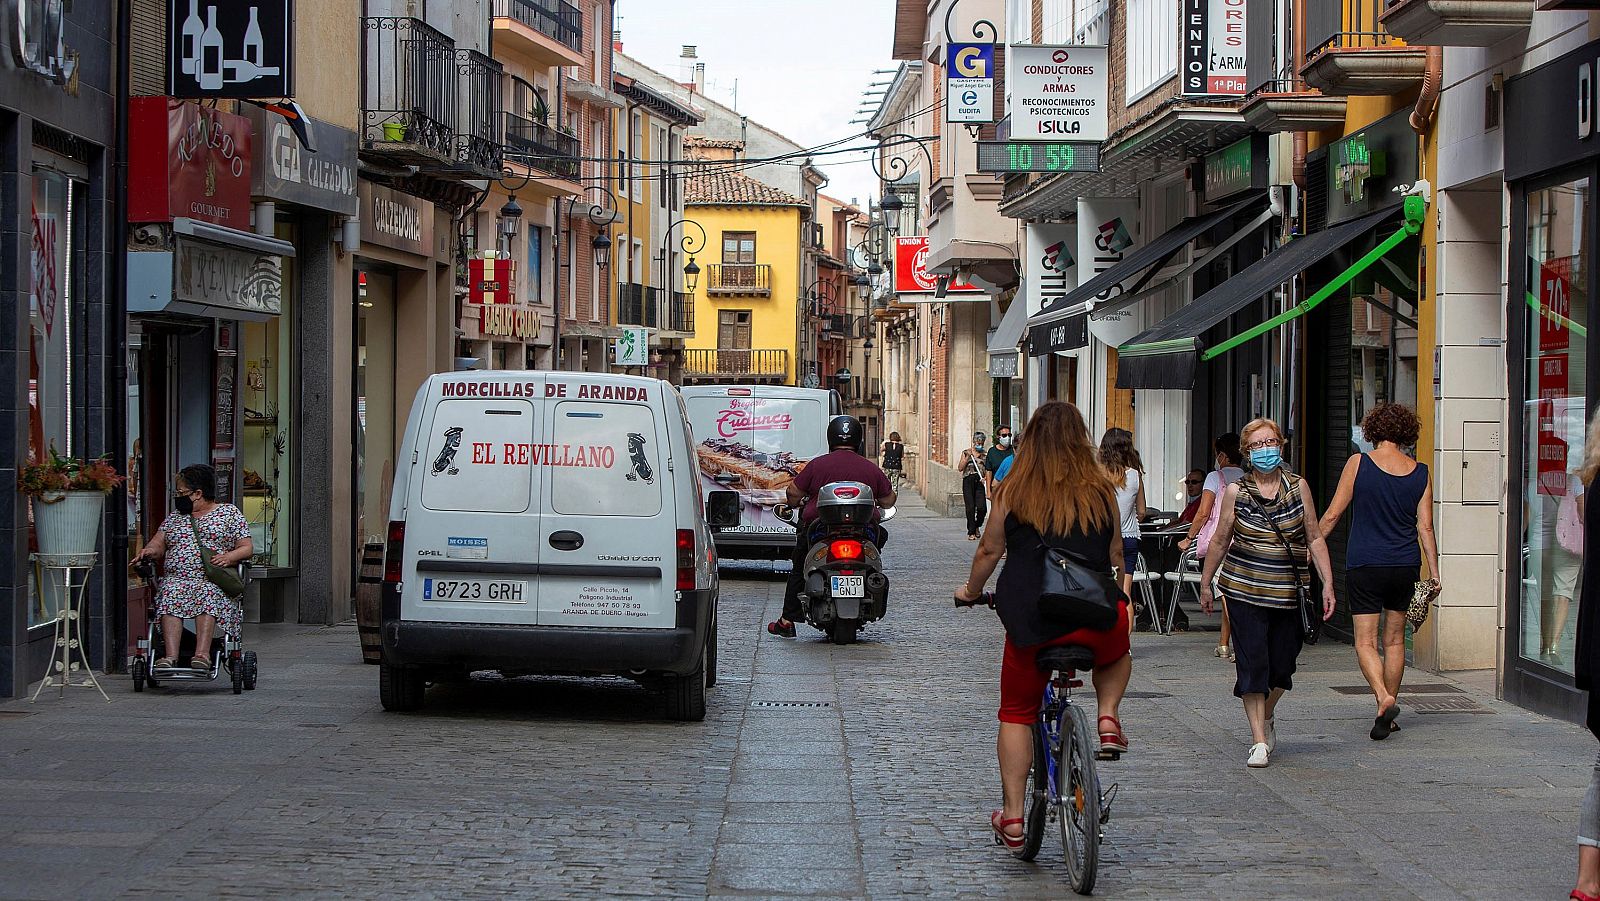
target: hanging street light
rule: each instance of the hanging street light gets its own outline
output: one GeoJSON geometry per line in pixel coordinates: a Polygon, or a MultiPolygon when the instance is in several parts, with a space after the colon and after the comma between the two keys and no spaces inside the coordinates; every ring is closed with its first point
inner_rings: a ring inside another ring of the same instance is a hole
{"type": "Polygon", "coordinates": [[[603,229],[597,233],[592,242],[595,264],[601,271],[608,268],[611,243],[607,232],[603,229]]]}

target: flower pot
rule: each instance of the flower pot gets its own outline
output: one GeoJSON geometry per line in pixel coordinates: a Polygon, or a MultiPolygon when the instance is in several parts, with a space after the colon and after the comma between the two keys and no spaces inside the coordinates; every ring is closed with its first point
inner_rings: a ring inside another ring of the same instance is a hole
{"type": "Polygon", "coordinates": [[[406,134],[406,128],[404,123],[398,122],[385,122],[382,126],[385,140],[391,142],[400,142],[405,140],[406,134]]]}
{"type": "Polygon", "coordinates": [[[33,514],[39,554],[47,556],[58,557],[86,557],[96,553],[98,536],[104,507],[105,495],[98,491],[66,491],[62,492],[49,492],[33,498],[33,514]]]}

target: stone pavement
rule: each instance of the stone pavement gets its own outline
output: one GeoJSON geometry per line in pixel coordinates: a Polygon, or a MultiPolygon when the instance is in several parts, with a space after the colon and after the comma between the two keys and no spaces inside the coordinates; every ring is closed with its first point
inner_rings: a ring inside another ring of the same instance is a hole
{"type": "MultiPolygon", "coordinates": [[[[894,583],[889,620],[865,631],[863,644],[834,648],[812,629],[790,642],[761,631],[781,606],[782,581],[749,565],[723,581],[721,679],[704,724],[664,722],[653,699],[627,681],[517,680],[434,687],[421,714],[387,715],[378,708],[376,668],[361,665],[354,628],[259,627],[246,635],[261,657],[260,690],[236,698],[223,684],[134,694],[126,678],[111,678],[112,704],[88,694],[0,704],[0,898],[100,898],[129,895],[320,897],[737,897],[1064,896],[1059,835],[1049,835],[1038,864],[1020,864],[989,843],[986,814],[999,801],[993,751],[1001,626],[990,611],[956,611],[948,600],[971,558],[959,521],[936,517],[909,501],[886,550],[894,583]]],[[[1247,736],[1228,665],[1209,654],[1215,635],[1137,636],[1135,679],[1123,715],[1135,752],[1101,772],[1122,787],[1103,848],[1099,896],[1115,898],[1565,898],[1574,869],[1576,814],[1597,748],[1587,732],[1486,699],[1454,680],[1421,673],[1393,739],[1370,742],[1371,711],[1349,646],[1326,643],[1306,651],[1296,689],[1279,709],[1280,750],[1269,770],[1245,769],[1247,736]]]]}

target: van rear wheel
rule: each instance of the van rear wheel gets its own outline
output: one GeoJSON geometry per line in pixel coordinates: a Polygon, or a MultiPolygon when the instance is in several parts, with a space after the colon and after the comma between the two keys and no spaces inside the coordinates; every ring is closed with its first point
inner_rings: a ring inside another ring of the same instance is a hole
{"type": "Polygon", "coordinates": [[[381,662],[380,667],[380,701],[385,710],[393,712],[407,712],[417,710],[422,706],[425,689],[425,682],[420,669],[381,662]]]}
{"type": "Polygon", "coordinates": [[[666,701],[668,718],[680,721],[702,721],[706,715],[707,671],[707,649],[703,647],[701,656],[694,671],[686,675],[669,677],[666,681],[666,701]]]}

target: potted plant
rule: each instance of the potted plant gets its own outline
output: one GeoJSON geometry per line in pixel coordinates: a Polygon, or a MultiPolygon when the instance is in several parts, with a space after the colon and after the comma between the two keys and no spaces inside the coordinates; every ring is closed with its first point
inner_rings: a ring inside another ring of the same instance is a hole
{"type": "Polygon", "coordinates": [[[19,472],[19,491],[32,499],[33,518],[39,553],[46,556],[85,557],[95,554],[105,496],[125,480],[105,458],[89,460],[59,456],[52,447],[47,461],[25,464],[19,472]]]}
{"type": "Polygon", "coordinates": [[[382,123],[382,128],[384,136],[384,140],[390,142],[401,142],[405,140],[407,130],[404,122],[394,121],[391,121],[382,123]]]}

